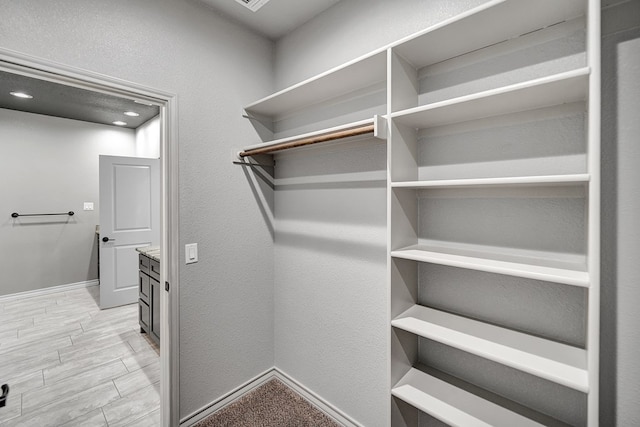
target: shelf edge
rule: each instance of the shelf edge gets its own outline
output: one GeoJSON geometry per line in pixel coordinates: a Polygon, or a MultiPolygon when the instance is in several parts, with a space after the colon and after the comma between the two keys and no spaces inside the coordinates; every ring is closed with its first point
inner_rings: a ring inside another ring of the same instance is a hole
{"type": "Polygon", "coordinates": [[[579,351],[578,357],[584,355],[586,364],[587,351],[585,350],[515,331],[422,306],[416,304],[391,321],[391,325],[396,328],[401,329],[421,337],[433,340],[483,358],[562,385],[585,393],[589,392],[588,375],[587,369],[541,354],[536,354],[509,344],[509,339],[514,341],[522,339],[524,343],[528,339],[558,351],[572,352],[574,358],[579,351]],[[506,333],[507,341],[502,343],[479,336],[473,335],[468,332],[444,325],[437,322],[430,322],[415,316],[422,314],[430,314],[424,312],[433,312],[454,322],[465,322],[469,328],[484,328],[484,333],[495,333],[502,330],[506,333]],[[427,325],[431,330],[425,329],[427,325]]]}
{"type": "MultiPolygon", "coordinates": [[[[403,110],[394,112],[390,114],[390,118],[402,120],[416,114],[439,109],[481,100],[497,96],[509,94],[524,90],[564,81],[581,77],[588,78],[590,71],[590,67],[582,67],[573,70],[509,85],[448,99],[403,110]]],[[[539,106],[535,106],[530,109],[543,108],[539,106]]],[[[526,109],[520,111],[527,111],[526,109]]]]}
{"type": "Polygon", "coordinates": [[[588,273],[576,270],[563,269],[552,267],[538,266],[531,264],[519,263],[507,261],[501,261],[488,258],[482,258],[459,255],[455,255],[444,252],[439,252],[422,250],[415,247],[412,246],[391,251],[391,257],[468,269],[491,273],[502,274],[575,286],[589,288],[589,280],[588,273]],[[537,271],[526,267],[537,267],[543,271],[537,271]],[[498,265],[494,265],[486,264],[487,260],[498,265]],[[413,251],[420,251],[424,254],[414,254],[413,251]],[[569,272],[573,274],[561,274],[564,272],[569,272]]]}
{"type": "Polygon", "coordinates": [[[514,425],[531,427],[543,425],[538,422],[476,395],[436,377],[412,367],[397,384],[393,386],[391,392],[393,396],[420,410],[433,416],[448,424],[457,425],[489,426],[496,425],[496,418],[500,417],[504,419],[504,424],[497,424],[510,427],[514,425]],[[463,408],[454,405],[456,403],[465,405],[476,409],[484,405],[491,410],[485,412],[491,414],[493,419],[485,421],[468,412],[463,408]],[[448,397],[449,401],[441,396],[429,392],[429,388],[436,388],[448,397]],[[467,402],[459,402],[464,399],[467,402]],[[453,403],[452,400],[459,400],[453,403]]]}
{"type": "MultiPolygon", "coordinates": [[[[359,63],[373,58],[378,55],[386,54],[387,47],[385,46],[337,66],[297,83],[262,98],[244,107],[244,111],[250,111],[262,104],[266,103],[293,92],[305,86],[321,80],[346,69],[359,63]]],[[[379,80],[383,81],[384,79],[379,80]]]]}
{"type": "Polygon", "coordinates": [[[411,189],[449,187],[471,187],[494,186],[525,186],[529,185],[533,186],[537,185],[570,184],[588,183],[590,180],[590,174],[571,174],[567,175],[553,175],[535,176],[513,177],[487,178],[456,179],[446,180],[405,181],[391,182],[391,187],[396,188],[407,188],[411,189]]]}

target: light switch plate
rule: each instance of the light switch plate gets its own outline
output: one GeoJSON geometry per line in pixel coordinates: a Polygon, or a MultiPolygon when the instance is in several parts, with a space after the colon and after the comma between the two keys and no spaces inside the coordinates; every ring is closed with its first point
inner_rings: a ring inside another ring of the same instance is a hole
{"type": "Polygon", "coordinates": [[[88,211],[93,211],[94,209],[94,203],[92,202],[84,202],[84,205],[83,210],[88,211]]]}
{"type": "Polygon", "coordinates": [[[194,263],[198,262],[198,250],[197,243],[193,243],[191,244],[186,244],[185,247],[185,263],[188,264],[194,263]]]}

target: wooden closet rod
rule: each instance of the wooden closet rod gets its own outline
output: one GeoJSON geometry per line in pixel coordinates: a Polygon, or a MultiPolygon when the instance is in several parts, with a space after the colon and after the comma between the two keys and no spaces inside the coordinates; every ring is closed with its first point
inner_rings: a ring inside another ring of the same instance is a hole
{"type": "Polygon", "coordinates": [[[300,139],[272,145],[271,146],[252,149],[240,152],[238,156],[242,158],[252,156],[269,153],[318,143],[327,142],[339,139],[366,134],[374,132],[375,125],[371,123],[357,127],[348,129],[300,139]]]}

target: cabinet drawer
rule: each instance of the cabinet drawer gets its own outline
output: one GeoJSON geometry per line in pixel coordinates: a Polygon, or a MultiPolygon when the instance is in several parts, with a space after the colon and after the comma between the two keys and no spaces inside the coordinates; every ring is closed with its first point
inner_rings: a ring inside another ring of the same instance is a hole
{"type": "Polygon", "coordinates": [[[149,304],[150,294],[150,277],[146,274],[140,270],[139,275],[139,298],[143,300],[149,304]]]}
{"type": "Polygon", "coordinates": [[[149,274],[149,265],[151,260],[146,256],[141,254],[139,254],[139,270],[145,273],[149,274]]]}
{"type": "Polygon", "coordinates": [[[151,259],[149,259],[149,275],[153,278],[159,281],[160,279],[160,271],[159,262],[155,260],[151,259]]]}
{"type": "Polygon", "coordinates": [[[150,308],[148,304],[143,300],[139,300],[139,322],[141,327],[147,331],[150,331],[151,315],[150,308]]]}

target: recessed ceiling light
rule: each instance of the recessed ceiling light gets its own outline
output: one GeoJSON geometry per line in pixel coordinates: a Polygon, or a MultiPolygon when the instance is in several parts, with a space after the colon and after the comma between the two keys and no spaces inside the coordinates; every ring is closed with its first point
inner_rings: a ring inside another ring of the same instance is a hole
{"type": "Polygon", "coordinates": [[[120,121],[116,121],[112,122],[114,125],[121,126],[126,126],[127,124],[126,122],[120,121]]]}
{"type": "Polygon", "coordinates": [[[32,99],[33,97],[33,96],[23,92],[11,92],[9,93],[15,97],[26,99],[32,99]]]}
{"type": "Polygon", "coordinates": [[[134,104],[135,103],[148,106],[153,106],[154,104],[144,101],[136,100],[134,100],[134,104]]]}
{"type": "Polygon", "coordinates": [[[132,117],[138,117],[139,115],[140,114],[132,111],[128,111],[124,113],[126,115],[132,117]]]}

